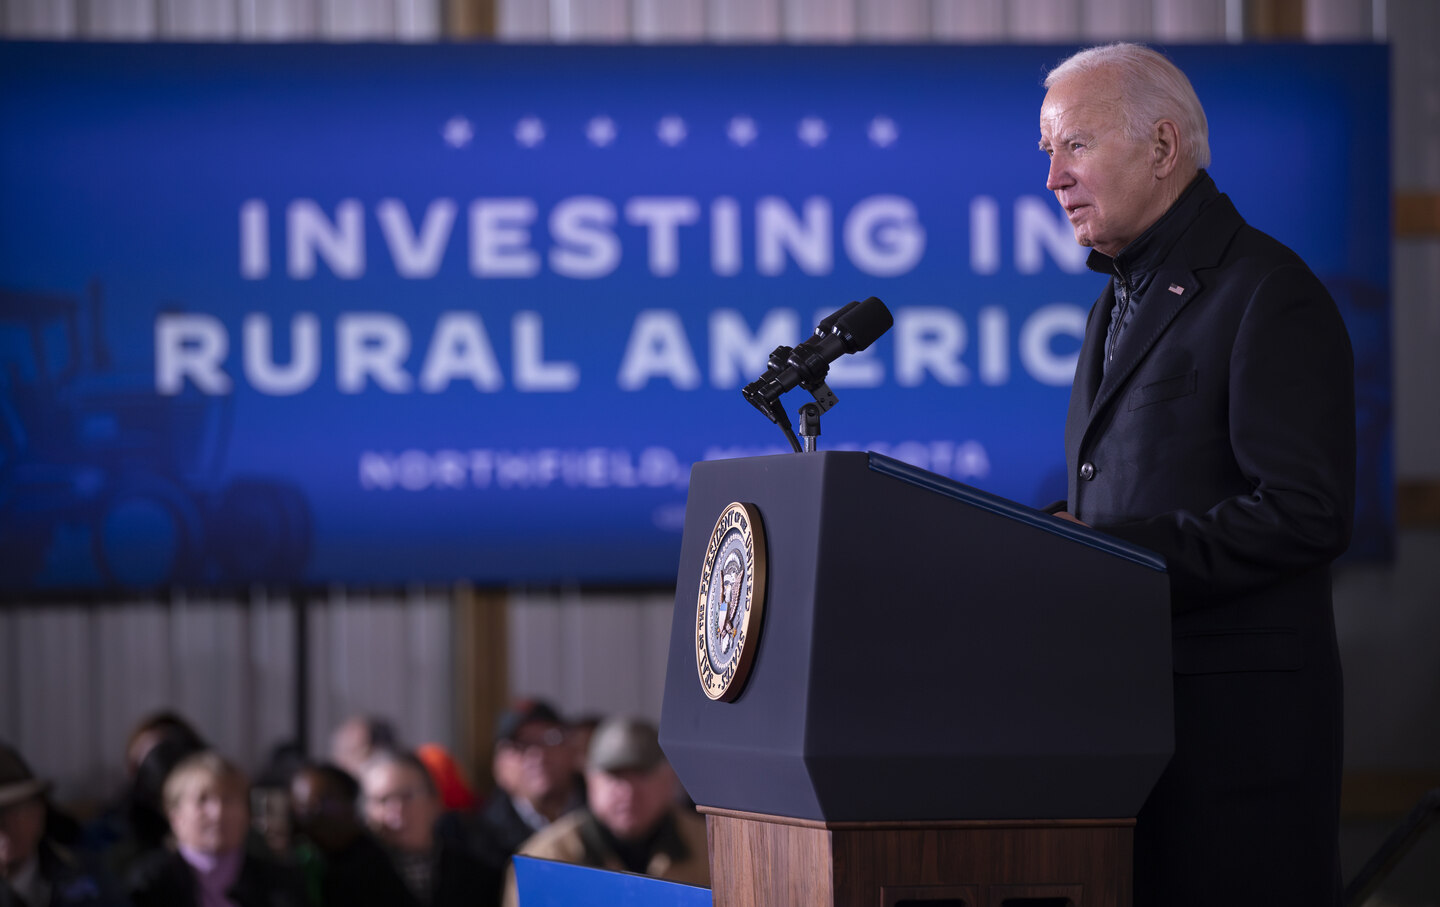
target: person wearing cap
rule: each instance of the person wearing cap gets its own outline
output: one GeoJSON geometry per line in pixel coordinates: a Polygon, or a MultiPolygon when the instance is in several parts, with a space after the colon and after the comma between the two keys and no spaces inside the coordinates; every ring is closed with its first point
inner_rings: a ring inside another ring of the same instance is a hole
{"type": "MultiPolygon", "coordinates": [[[[656,726],[638,718],[609,718],[597,727],[590,746],[586,770],[587,806],[567,814],[524,843],[516,854],[621,872],[630,872],[706,888],[710,883],[705,822],[692,809],[682,808],[677,801],[678,782],[659,745],[656,726]]],[[[504,907],[517,907],[519,900],[513,869],[507,873],[504,907]]]]}
{"type": "Polygon", "coordinates": [[[97,907],[124,903],[100,872],[84,867],[78,857],[54,841],[47,833],[48,794],[52,786],[48,780],[37,778],[17,750],[0,742],[0,907],[97,907]]]}
{"type": "Polygon", "coordinates": [[[415,754],[425,766],[437,787],[444,809],[448,812],[467,814],[473,812],[477,805],[477,799],[460,765],[446,747],[438,743],[427,743],[415,748],[415,754]]]}
{"type": "Polygon", "coordinates": [[[497,879],[501,879],[511,856],[522,843],[555,820],[585,803],[565,726],[558,712],[547,701],[521,698],[498,717],[492,770],[497,785],[472,825],[472,849],[494,870],[497,879]]]}

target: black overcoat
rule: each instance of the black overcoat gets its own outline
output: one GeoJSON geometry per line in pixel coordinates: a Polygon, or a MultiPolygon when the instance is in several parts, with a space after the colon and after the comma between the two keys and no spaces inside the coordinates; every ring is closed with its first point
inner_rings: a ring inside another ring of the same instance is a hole
{"type": "Polygon", "coordinates": [[[1245,223],[1226,196],[1217,194],[1200,211],[1159,267],[1103,378],[1101,359],[1113,296],[1113,280],[1090,312],[1067,416],[1068,507],[1083,522],[1164,555],[1171,577],[1176,753],[1137,820],[1135,907],[1332,905],[1338,897],[1337,823],[1341,751],[1341,680],[1332,609],[1330,562],[1348,547],[1353,515],[1355,426],[1352,353],[1344,324],[1328,291],[1293,251],[1245,223]]]}

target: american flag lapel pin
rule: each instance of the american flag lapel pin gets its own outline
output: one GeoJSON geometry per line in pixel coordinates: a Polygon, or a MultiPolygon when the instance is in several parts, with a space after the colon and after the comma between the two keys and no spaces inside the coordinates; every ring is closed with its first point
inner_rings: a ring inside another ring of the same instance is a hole
{"type": "Polygon", "coordinates": [[[1185,291],[1181,285],[1172,283],[1168,288],[1169,292],[1178,295],[1183,295],[1185,291]]]}

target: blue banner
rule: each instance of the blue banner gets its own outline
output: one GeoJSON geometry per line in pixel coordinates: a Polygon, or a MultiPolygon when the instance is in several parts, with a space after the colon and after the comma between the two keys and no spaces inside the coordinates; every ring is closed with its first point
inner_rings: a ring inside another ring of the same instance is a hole
{"type": "MultiPolygon", "coordinates": [[[[835,363],[829,382],[840,403],[823,418],[822,449],[872,449],[1029,505],[1064,497],[1062,419],[1085,314],[1102,287],[1045,184],[1046,158],[1037,148],[1041,78],[1067,51],[1056,47],[93,46],[0,44],[0,587],[11,591],[279,582],[673,582],[690,463],[700,459],[786,451],[785,438],[739,395],[776,346],[800,341],[820,318],[849,301],[878,295],[897,323],[871,350],[835,363]]],[[[1186,46],[1169,52],[1192,79],[1210,117],[1215,179],[1249,221],[1299,251],[1340,302],[1357,349],[1361,470],[1356,552],[1386,554],[1393,535],[1390,497],[1388,59],[1384,47],[1186,46]]]]}
{"type": "Polygon", "coordinates": [[[643,907],[709,907],[713,902],[711,890],[634,874],[617,872],[517,855],[513,860],[518,898],[527,907],[643,907]]]}

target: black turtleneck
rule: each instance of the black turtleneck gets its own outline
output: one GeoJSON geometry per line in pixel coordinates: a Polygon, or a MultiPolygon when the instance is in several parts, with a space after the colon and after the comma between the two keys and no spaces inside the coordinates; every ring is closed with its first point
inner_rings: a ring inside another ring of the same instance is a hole
{"type": "Polygon", "coordinates": [[[1102,366],[1107,369],[1113,357],[1120,333],[1132,322],[1157,268],[1167,257],[1179,239],[1199,215],[1203,208],[1220,194],[1213,181],[1204,170],[1200,170],[1189,186],[1161,217],[1113,258],[1093,249],[1087,259],[1087,267],[1091,270],[1112,277],[1115,302],[1111,310],[1102,366]]]}

